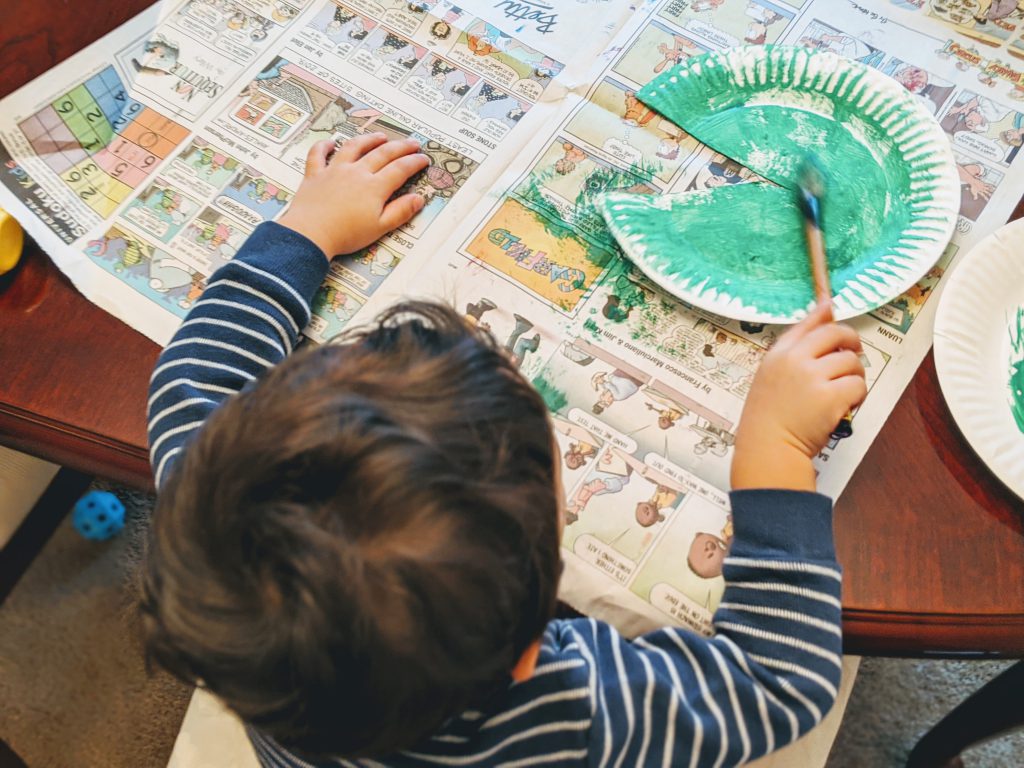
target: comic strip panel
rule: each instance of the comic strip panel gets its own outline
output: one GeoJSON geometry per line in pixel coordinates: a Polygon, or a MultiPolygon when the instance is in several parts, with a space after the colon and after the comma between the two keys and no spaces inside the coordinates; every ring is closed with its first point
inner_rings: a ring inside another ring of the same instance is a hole
{"type": "Polygon", "coordinates": [[[954,152],[959,177],[961,184],[961,195],[960,214],[962,218],[974,223],[983,211],[989,200],[1004,177],[1004,173],[996,170],[986,164],[958,153],[954,152]]]}
{"type": "Polygon", "coordinates": [[[561,468],[561,477],[564,497],[568,501],[576,488],[588,474],[605,444],[600,435],[557,415],[551,419],[559,449],[561,468]]]}
{"type": "Polygon", "coordinates": [[[101,237],[89,242],[84,250],[85,254],[107,271],[147,298],[179,317],[184,317],[196,299],[201,295],[207,276],[180,259],[160,250],[129,230],[115,226],[110,229],[101,237]]]}
{"type": "Polygon", "coordinates": [[[164,171],[165,175],[184,186],[197,185],[208,194],[221,189],[235,176],[240,164],[238,160],[217,148],[214,144],[198,135],[174,160],[169,168],[164,171]]]}
{"type": "Polygon", "coordinates": [[[401,261],[401,252],[393,246],[389,246],[383,240],[378,242],[349,256],[338,257],[331,264],[331,274],[355,287],[365,296],[371,296],[392,273],[401,261]]]}
{"type": "Polygon", "coordinates": [[[147,36],[118,54],[118,60],[123,70],[132,75],[132,90],[143,93],[190,120],[198,119],[221,94],[225,87],[243,67],[239,62],[213,50],[207,42],[196,39],[172,24],[164,24],[154,30],[147,36]]]}
{"type": "Polygon", "coordinates": [[[628,453],[616,447],[607,447],[592,461],[585,476],[570,495],[564,512],[565,522],[562,545],[590,564],[608,573],[620,583],[628,582],[660,533],[665,529],[668,521],[679,514],[677,510],[685,495],[684,488],[666,475],[650,467],[628,453]]]}
{"type": "Polygon", "coordinates": [[[626,49],[612,68],[615,73],[639,85],[644,85],[659,74],[670,69],[688,58],[709,51],[707,45],[698,43],[660,23],[653,21],[642,29],[638,36],[626,49]]]}
{"type": "Polygon", "coordinates": [[[475,281],[480,293],[475,298],[457,305],[463,312],[468,323],[488,330],[499,343],[515,366],[529,379],[542,366],[545,356],[550,354],[557,341],[550,331],[535,324],[529,305],[506,290],[493,290],[499,286],[485,288],[480,281],[475,281]]]}
{"type": "MultiPolygon", "coordinates": [[[[591,430],[614,444],[638,455],[657,454],[716,487],[727,488],[736,416],[717,412],[707,405],[707,398],[691,385],[671,375],[650,375],[588,338],[577,338],[560,346],[533,381],[550,408],[575,424],[591,430]]],[[[741,403],[737,402],[731,409],[738,414],[741,403]]]]}
{"type": "Polygon", "coordinates": [[[197,135],[163,172],[164,179],[188,195],[206,201],[252,227],[275,218],[282,212],[292,197],[292,192],[264,174],[244,165],[204,137],[197,135]]]}
{"type": "Polygon", "coordinates": [[[992,100],[971,91],[961,91],[953,101],[940,120],[941,127],[952,137],[954,147],[977,156],[987,161],[1007,166],[1013,162],[1024,143],[1024,114],[1001,105],[992,100]]]}
{"type": "Polygon", "coordinates": [[[950,243],[934,266],[909,290],[891,302],[875,310],[871,314],[876,318],[902,333],[906,334],[945,273],[950,262],[960,248],[956,244],[950,243]]]}
{"type": "Polygon", "coordinates": [[[654,195],[659,191],[651,182],[652,169],[634,167],[632,172],[623,170],[581,146],[569,141],[556,139],[547,149],[525,178],[514,189],[512,194],[533,208],[564,222],[587,239],[608,250],[615,251],[618,247],[593,203],[599,194],[612,191],[654,195]]]}
{"type": "MultiPolygon", "coordinates": [[[[634,268],[623,266],[608,273],[590,304],[602,309],[586,321],[594,332],[604,332],[631,339],[660,356],[678,363],[677,372],[695,374],[711,388],[741,399],[747,394],[755,372],[764,354],[776,337],[773,331],[766,332],[756,343],[732,330],[728,322],[705,313],[693,311],[685,304],[665,294],[634,268]]],[[[746,327],[764,331],[765,326],[752,326],[746,327]]]]}
{"type": "Polygon", "coordinates": [[[514,127],[530,108],[529,103],[506,92],[489,82],[481,80],[471,88],[466,97],[458,108],[453,111],[453,116],[460,121],[477,128],[483,133],[497,140],[502,139],[514,127]]]}
{"type": "Polygon", "coordinates": [[[609,78],[601,82],[590,98],[568,123],[564,129],[568,134],[597,148],[627,167],[641,169],[637,175],[644,176],[650,169],[656,178],[667,183],[678,171],[682,165],[699,146],[696,140],[676,125],[660,116],[637,99],[635,90],[609,78]]]}
{"type": "Polygon", "coordinates": [[[869,31],[859,35],[852,35],[833,27],[818,19],[814,19],[806,27],[795,43],[803,47],[832,52],[844,57],[849,58],[875,68],[881,68],[886,55],[874,32],[869,31]]]}
{"type": "Polygon", "coordinates": [[[312,315],[304,334],[316,342],[325,343],[336,337],[362,308],[367,301],[367,297],[347,283],[330,275],[317,291],[311,304],[312,315]]]}
{"type": "Polygon", "coordinates": [[[199,211],[200,203],[177,188],[161,177],[157,177],[146,189],[131,202],[121,215],[145,232],[164,243],[168,243],[180,231],[187,221],[199,211]]]}
{"type": "Polygon", "coordinates": [[[894,79],[902,85],[923,104],[931,114],[938,115],[945,104],[955,89],[954,84],[947,80],[940,78],[920,67],[897,58],[892,57],[881,66],[881,71],[894,79]]]}
{"type": "Polygon", "coordinates": [[[426,55],[427,48],[414,43],[408,39],[389,31],[384,26],[378,26],[367,38],[364,44],[352,53],[349,61],[359,68],[374,75],[390,85],[397,85],[406,78],[426,55]]]}
{"type": "Polygon", "coordinates": [[[478,166],[477,161],[415,131],[397,117],[385,116],[382,111],[363,102],[292,63],[278,56],[237,97],[220,123],[234,134],[242,136],[275,155],[297,170],[302,170],[310,148],[320,140],[329,139],[339,143],[368,131],[383,132],[389,139],[416,138],[421,142],[423,152],[431,158],[431,166],[412,178],[397,194],[416,192],[424,197],[427,205],[401,229],[415,238],[430,225],[478,166]]]}
{"type": "Polygon", "coordinates": [[[370,33],[376,30],[378,22],[339,3],[327,2],[302,31],[303,36],[310,39],[316,46],[331,52],[342,58],[346,57],[368,37],[370,33]]]}
{"type": "Polygon", "coordinates": [[[689,496],[668,523],[657,548],[639,570],[630,587],[634,592],[657,608],[695,631],[706,632],[712,608],[718,604],[724,591],[723,563],[733,539],[731,518],[725,509],[699,497],[689,496]]]}
{"type": "Polygon", "coordinates": [[[328,275],[314,299],[311,322],[304,332],[306,336],[318,343],[326,342],[339,333],[372,295],[385,283],[402,260],[402,251],[389,240],[385,238],[353,254],[335,258],[332,262],[328,275]]]}
{"type": "MultiPolygon", "coordinates": [[[[991,44],[999,45],[1019,35],[1023,25],[1024,7],[1015,0],[924,0],[923,4],[927,9],[928,15],[946,22],[957,31],[991,44]]],[[[922,3],[918,2],[913,4],[921,8],[922,3]]]]}
{"type": "Polygon", "coordinates": [[[424,59],[402,87],[402,91],[427,104],[443,114],[450,114],[481,81],[480,76],[464,70],[437,55],[430,55],[424,59]]]}
{"type": "Polygon", "coordinates": [[[485,21],[477,19],[471,22],[458,36],[448,55],[451,60],[482,74],[487,79],[510,91],[514,95],[536,102],[553,78],[563,69],[564,65],[521,43],[485,21]]]}
{"type": "Polygon", "coordinates": [[[273,33],[283,24],[290,20],[275,20],[252,10],[243,3],[220,0],[191,0],[172,18],[171,23],[220,52],[242,63],[248,63],[262,52],[273,33]]]}
{"type": "Polygon", "coordinates": [[[184,228],[174,242],[176,252],[181,252],[183,257],[189,255],[209,275],[232,258],[251,233],[253,228],[253,223],[244,223],[216,208],[210,207],[205,209],[184,228]]]}
{"type": "Polygon", "coordinates": [[[353,9],[380,22],[383,22],[404,35],[410,36],[416,34],[425,23],[431,20],[428,11],[436,4],[436,0],[362,0],[351,0],[347,3],[353,9]]]}
{"type": "Polygon", "coordinates": [[[475,260],[506,276],[546,304],[566,314],[572,314],[598,277],[614,257],[613,253],[590,242],[556,219],[552,219],[512,198],[505,198],[477,234],[464,247],[464,252],[475,260]]]}
{"type": "Polygon", "coordinates": [[[705,40],[713,46],[720,48],[776,42],[794,16],[791,10],[782,5],[762,0],[670,0],[660,13],[662,17],[682,26],[684,30],[705,40]]]}

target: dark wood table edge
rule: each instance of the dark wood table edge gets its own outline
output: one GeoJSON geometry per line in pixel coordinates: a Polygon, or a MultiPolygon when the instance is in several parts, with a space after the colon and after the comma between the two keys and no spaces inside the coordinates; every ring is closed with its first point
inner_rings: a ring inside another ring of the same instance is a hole
{"type": "Polygon", "coordinates": [[[0,402],[0,444],[5,446],[81,472],[110,479],[141,490],[153,491],[153,480],[147,453],[131,445],[21,410],[0,402]]]}
{"type": "Polygon", "coordinates": [[[1024,658],[1024,614],[981,614],[963,613],[921,614],[887,611],[843,610],[843,631],[844,653],[857,655],[920,658],[1024,658]]]}
{"type": "MultiPolygon", "coordinates": [[[[843,610],[844,652],[857,655],[880,656],[967,658],[977,657],[1024,657],[1024,615],[1004,614],[923,614],[887,611],[843,610]]],[[[153,491],[152,477],[147,454],[127,444],[0,404],[0,444],[28,453],[81,472],[110,479],[135,488],[153,491]]]]}

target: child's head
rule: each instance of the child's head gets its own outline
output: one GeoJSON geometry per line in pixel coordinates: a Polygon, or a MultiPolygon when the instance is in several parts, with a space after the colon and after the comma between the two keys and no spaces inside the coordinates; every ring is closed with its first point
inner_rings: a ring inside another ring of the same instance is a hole
{"type": "Polygon", "coordinates": [[[148,650],[153,659],[186,680],[198,682],[225,701],[242,718],[285,745],[310,754],[373,755],[408,747],[437,729],[449,717],[508,685],[511,669],[553,616],[560,565],[554,443],[545,405],[488,334],[470,327],[452,310],[432,304],[408,304],[387,311],[373,328],[348,335],[347,342],[298,352],[213,413],[186,450],[159,494],[143,576],[142,610],[148,650]]]}

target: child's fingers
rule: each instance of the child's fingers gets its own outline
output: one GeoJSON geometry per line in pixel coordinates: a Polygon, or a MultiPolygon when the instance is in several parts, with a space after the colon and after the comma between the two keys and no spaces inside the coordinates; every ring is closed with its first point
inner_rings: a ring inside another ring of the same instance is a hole
{"type": "Polygon", "coordinates": [[[362,162],[370,171],[375,173],[383,169],[397,159],[419,151],[421,147],[420,143],[413,139],[398,141],[390,141],[377,147],[362,158],[362,162]]]}
{"type": "Polygon", "coordinates": [[[817,364],[827,379],[833,380],[848,376],[865,376],[865,371],[862,361],[857,353],[849,349],[845,349],[827,354],[818,360],[817,364]]]}
{"type": "Polygon", "coordinates": [[[786,346],[794,344],[814,329],[832,320],[831,303],[821,302],[814,306],[800,322],[790,327],[778,341],[786,346]]]}
{"type": "Polygon", "coordinates": [[[377,177],[381,180],[390,194],[398,189],[409,180],[411,176],[430,165],[430,158],[421,153],[416,153],[398,157],[377,173],[377,177]]]}
{"type": "Polygon", "coordinates": [[[335,158],[343,162],[355,162],[371,151],[388,141],[387,135],[381,132],[376,132],[357,136],[345,141],[338,150],[335,158]]]}
{"type": "Polygon", "coordinates": [[[866,382],[863,376],[853,375],[849,375],[837,379],[832,382],[835,391],[848,410],[860,405],[867,396],[867,387],[866,382]]]}
{"type": "Polygon", "coordinates": [[[806,334],[799,342],[801,347],[812,357],[821,357],[836,350],[846,349],[858,352],[862,349],[860,339],[856,331],[848,325],[835,323],[830,323],[816,327],[806,334]]]}
{"type": "Polygon", "coordinates": [[[310,176],[326,167],[336,147],[332,140],[322,140],[317,142],[312,146],[307,154],[305,166],[305,175],[310,176]]]}
{"type": "Polygon", "coordinates": [[[380,225],[389,231],[398,228],[407,222],[423,208],[425,203],[423,197],[415,193],[408,193],[388,203],[383,209],[380,219],[380,225]]]}

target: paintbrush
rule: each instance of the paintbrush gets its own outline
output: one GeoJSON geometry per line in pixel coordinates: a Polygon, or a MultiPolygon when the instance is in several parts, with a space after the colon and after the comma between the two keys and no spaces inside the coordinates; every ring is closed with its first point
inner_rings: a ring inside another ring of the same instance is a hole
{"type": "MultiPolygon", "coordinates": [[[[824,173],[815,155],[807,155],[801,167],[798,180],[797,203],[803,217],[805,238],[814,286],[815,298],[818,303],[826,302],[831,306],[832,298],[827,258],[822,228],[822,203],[825,193],[824,173]]],[[[841,439],[853,435],[852,412],[848,412],[840,421],[830,436],[835,439],[841,439]]],[[[831,319],[831,307],[829,314],[831,319]]]]}

